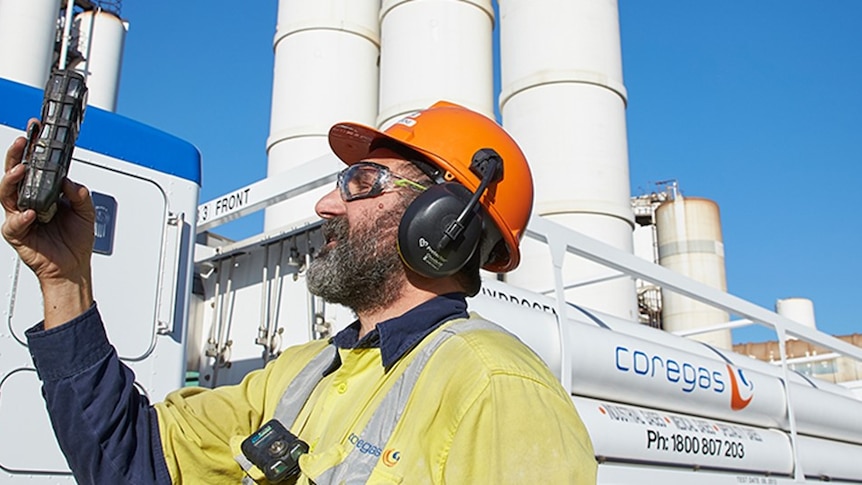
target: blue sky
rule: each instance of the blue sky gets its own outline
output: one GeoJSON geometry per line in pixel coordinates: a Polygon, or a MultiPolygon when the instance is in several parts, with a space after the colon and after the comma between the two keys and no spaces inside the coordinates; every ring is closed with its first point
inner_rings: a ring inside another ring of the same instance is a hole
{"type": "MultiPolygon", "coordinates": [[[[857,303],[862,297],[862,265],[859,185],[862,179],[862,3],[857,0],[804,1],[800,0],[619,0],[625,86],[629,95],[627,118],[632,195],[653,191],[658,180],[677,179],[684,195],[709,198],[720,204],[729,292],[771,309],[778,298],[803,297],[813,300],[819,328],[835,335],[862,333],[862,322],[857,303]]],[[[272,79],[272,42],[276,24],[277,0],[250,2],[237,10],[235,1],[124,1],[122,16],[129,21],[117,112],[193,142],[204,154],[202,201],[263,178],[266,170],[265,140],[268,136],[272,79]]],[[[254,217],[227,225],[222,232],[231,237],[245,237],[260,230],[262,218],[254,217]]],[[[768,330],[755,328],[734,332],[734,341],[757,341],[773,338],[768,330]]]]}

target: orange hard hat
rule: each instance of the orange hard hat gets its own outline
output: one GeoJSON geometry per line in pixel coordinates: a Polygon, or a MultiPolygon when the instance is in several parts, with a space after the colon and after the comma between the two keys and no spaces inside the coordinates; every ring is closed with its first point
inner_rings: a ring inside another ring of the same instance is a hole
{"type": "Polygon", "coordinates": [[[519,243],[524,234],[532,210],[533,198],[532,176],[525,156],[511,136],[497,123],[485,116],[454,103],[439,101],[427,109],[411,113],[383,131],[359,124],[346,122],[335,124],[329,131],[329,143],[334,153],[347,164],[351,165],[365,159],[371,151],[385,143],[405,146],[417,152],[442,171],[444,180],[458,182],[475,193],[482,179],[470,169],[474,154],[481,149],[490,148],[498,153],[503,163],[502,178],[485,192],[480,202],[499,232],[504,245],[493,249],[489,258],[483,265],[484,270],[501,273],[515,269],[520,261],[519,243]]]}

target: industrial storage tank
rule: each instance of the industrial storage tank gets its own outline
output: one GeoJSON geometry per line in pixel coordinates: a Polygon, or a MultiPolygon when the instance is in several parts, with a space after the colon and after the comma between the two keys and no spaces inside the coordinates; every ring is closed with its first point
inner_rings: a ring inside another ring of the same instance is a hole
{"type": "MultiPolygon", "coordinates": [[[[603,2],[534,0],[499,2],[500,16],[501,92],[499,102],[503,125],[520,145],[530,163],[536,184],[535,213],[631,254],[634,222],[630,202],[626,117],[627,92],[624,86],[617,2],[603,2]]],[[[634,281],[611,270],[580,258],[568,255],[562,272],[568,298],[623,318],[636,319],[638,314],[634,281]]],[[[525,288],[553,288],[553,281],[532,268],[547,267],[548,249],[531,241],[522,244],[522,261],[519,268],[505,277],[507,282],[525,288]]]]}
{"type": "Polygon", "coordinates": [[[48,78],[54,51],[57,19],[61,0],[2,0],[0,4],[0,78],[17,82],[34,87],[43,88],[48,78]]]}
{"type": "MultiPolygon", "coordinates": [[[[661,204],[656,211],[656,218],[659,259],[661,265],[721,291],[727,290],[723,243],[718,205],[709,199],[678,196],[661,204]]],[[[702,328],[728,322],[730,316],[724,311],[664,289],[662,293],[662,321],[664,330],[672,332],[702,328]]],[[[732,349],[731,330],[720,330],[691,337],[722,349],[732,349]]]]}
{"type": "Polygon", "coordinates": [[[791,298],[778,299],[775,304],[775,311],[780,315],[814,329],[816,328],[816,323],[813,303],[810,299],[798,297],[789,297],[791,298]]]}
{"type": "Polygon", "coordinates": [[[383,0],[380,11],[381,33],[380,86],[380,102],[377,126],[386,128],[409,113],[428,107],[441,99],[460,104],[494,118],[493,88],[492,33],[494,25],[494,14],[491,0],[476,0],[460,2],[441,2],[437,0],[383,0]]]}
{"type": "MultiPolygon", "coordinates": [[[[267,177],[273,176],[329,152],[327,137],[329,128],[338,121],[349,120],[372,125],[377,117],[378,67],[380,45],[378,16],[380,7],[380,0],[355,0],[335,2],[312,2],[305,0],[280,0],[278,10],[277,30],[273,41],[274,61],[270,131],[266,144],[268,158],[267,177]]],[[[271,230],[296,222],[297,214],[312,215],[314,203],[332,187],[328,186],[266,209],[264,229],[271,230]]]]}

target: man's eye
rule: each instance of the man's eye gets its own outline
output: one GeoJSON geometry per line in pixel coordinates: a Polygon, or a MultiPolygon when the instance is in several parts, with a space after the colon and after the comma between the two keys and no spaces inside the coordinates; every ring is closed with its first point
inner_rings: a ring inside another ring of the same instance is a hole
{"type": "Polygon", "coordinates": [[[351,188],[358,191],[369,191],[374,187],[378,179],[379,174],[375,171],[370,171],[362,170],[355,175],[351,181],[351,188]]]}

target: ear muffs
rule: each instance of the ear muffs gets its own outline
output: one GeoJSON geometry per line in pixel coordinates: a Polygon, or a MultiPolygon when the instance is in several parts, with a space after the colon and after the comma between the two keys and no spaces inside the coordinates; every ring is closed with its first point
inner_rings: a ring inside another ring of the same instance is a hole
{"type": "Polygon", "coordinates": [[[477,248],[482,233],[483,217],[481,206],[474,204],[472,209],[474,213],[455,237],[450,237],[452,226],[469,204],[473,195],[465,186],[455,182],[447,182],[430,187],[418,196],[408,207],[399,225],[398,238],[398,251],[403,261],[410,269],[423,276],[431,278],[438,278],[452,275],[461,269],[469,260],[477,248]]]}

